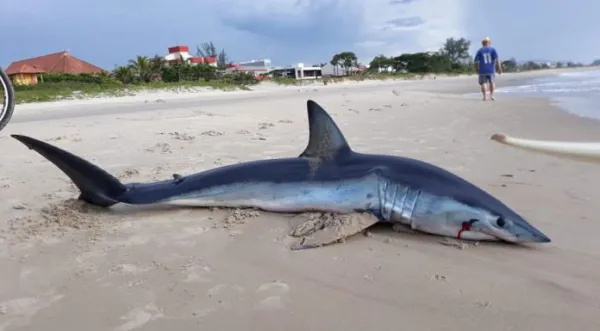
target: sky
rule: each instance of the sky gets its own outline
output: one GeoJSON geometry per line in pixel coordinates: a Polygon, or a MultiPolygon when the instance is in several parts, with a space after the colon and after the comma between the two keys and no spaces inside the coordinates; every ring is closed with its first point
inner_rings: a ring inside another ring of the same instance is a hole
{"type": "Polygon", "coordinates": [[[168,46],[189,45],[191,53],[201,42],[212,41],[219,49],[224,48],[233,61],[269,58],[273,64],[282,66],[300,62],[311,64],[329,61],[335,53],[352,50],[365,65],[376,55],[397,56],[404,52],[435,51],[450,37],[464,37],[472,41],[472,53],[483,38],[489,35],[502,60],[513,56],[518,60],[570,60],[588,63],[600,57],[600,20],[595,17],[600,11],[600,0],[505,0],[499,1],[469,0],[165,0],[0,0],[0,42],[0,65],[5,68],[11,61],[67,50],[76,57],[110,70],[137,55],[166,55],[168,46]]]}

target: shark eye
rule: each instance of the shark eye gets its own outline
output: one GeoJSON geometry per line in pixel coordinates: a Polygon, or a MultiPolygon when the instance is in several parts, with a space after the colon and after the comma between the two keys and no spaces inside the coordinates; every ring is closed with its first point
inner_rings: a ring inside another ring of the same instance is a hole
{"type": "Polygon", "coordinates": [[[506,222],[504,219],[505,218],[499,217],[496,221],[497,226],[502,228],[503,227],[505,226],[506,222]]]}

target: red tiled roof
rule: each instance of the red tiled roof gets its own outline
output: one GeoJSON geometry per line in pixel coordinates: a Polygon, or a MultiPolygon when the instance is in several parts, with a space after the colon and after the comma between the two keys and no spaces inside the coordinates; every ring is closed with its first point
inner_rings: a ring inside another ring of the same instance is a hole
{"type": "Polygon", "coordinates": [[[43,71],[41,72],[56,73],[69,73],[74,74],[89,73],[87,74],[98,73],[104,71],[103,69],[74,57],[65,51],[38,57],[17,61],[10,64],[6,71],[6,75],[13,75],[21,72],[25,65],[33,67],[43,71]]]}
{"type": "Polygon", "coordinates": [[[189,52],[189,47],[184,45],[180,45],[176,46],[173,46],[168,48],[169,54],[180,52],[189,52]]]}
{"type": "Polygon", "coordinates": [[[22,65],[14,66],[9,66],[9,68],[7,68],[7,75],[20,74],[36,74],[45,73],[45,71],[44,70],[33,65],[25,64],[20,64],[22,65]],[[15,72],[10,72],[8,71],[9,69],[15,72]]]}
{"type": "Polygon", "coordinates": [[[204,60],[206,63],[215,63],[217,62],[217,58],[215,57],[205,57],[204,60]]]}

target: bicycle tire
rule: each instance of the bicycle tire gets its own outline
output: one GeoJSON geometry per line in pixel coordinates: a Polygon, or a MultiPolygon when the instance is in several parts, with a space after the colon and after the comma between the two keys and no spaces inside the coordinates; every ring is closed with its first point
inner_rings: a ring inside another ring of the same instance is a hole
{"type": "Polygon", "coordinates": [[[0,132],[8,124],[12,117],[14,111],[15,103],[15,98],[14,89],[11,82],[9,78],[4,71],[0,67],[0,87],[2,90],[0,93],[3,93],[5,101],[4,104],[0,110],[0,132]]]}

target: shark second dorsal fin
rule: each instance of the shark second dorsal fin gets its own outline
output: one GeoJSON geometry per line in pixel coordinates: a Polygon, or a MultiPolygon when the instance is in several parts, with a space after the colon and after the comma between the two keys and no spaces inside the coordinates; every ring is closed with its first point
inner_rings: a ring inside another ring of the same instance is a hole
{"type": "Polygon", "coordinates": [[[307,100],[307,106],[309,125],[309,140],[306,148],[300,157],[305,157],[318,158],[328,160],[333,160],[352,152],[344,136],[336,124],[330,116],[322,107],[312,100],[307,100]]]}

